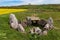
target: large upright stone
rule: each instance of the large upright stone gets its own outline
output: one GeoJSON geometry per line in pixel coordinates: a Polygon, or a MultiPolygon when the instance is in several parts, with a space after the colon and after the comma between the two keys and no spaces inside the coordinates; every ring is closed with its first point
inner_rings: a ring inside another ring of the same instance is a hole
{"type": "Polygon", "coordinates": [[[27,25],[31,25],[32,24],[31,19],[30,17],[25,18],[27,19],[27,25]]]}
{"type": "Polygon", "coordinates": [[[53,20],[51,16],[48,20],[49,25],[50,24],[53,24],[53,20]]]}
{"type": "Polygon", "coordinates": [[[53,24],[53,20],[51,16],[48,20],[48,24],[51,26],[49,26],[51,30],[52,29],[54,28],[53,24]]]}
{"type": "Polygon", "coordinates": [[[13,29],[16,29],[21,32],[25,32],[25,29],[24,29],[22,24],[20,23],[18,23],[18,21],[14,14],[10,14],[10,24],[13,29]]]}
{"type": "Polygon", "coordinates": [[[10,20],[10,24],[13,29],[17,29],[18,27],[18,21],[14,14],[10,14],[10,18],[9,16],[10,20]]]}

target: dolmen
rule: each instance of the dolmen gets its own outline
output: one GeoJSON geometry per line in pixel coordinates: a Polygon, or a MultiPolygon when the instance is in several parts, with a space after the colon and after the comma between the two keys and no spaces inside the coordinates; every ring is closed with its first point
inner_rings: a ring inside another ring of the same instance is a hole
{"type": "Polygon", "coordinates": [[[38,35],[47,35],[49,30],[53,29],[55,27],[53,26],[53,20],[51,16],[48,20],[40,19],[39,17],[35,17],[35,16],[28,17],[26,18],[27,19],[21,22],[21,21],[19,22],[18,20],[14,14],[10,14],[10,16],[9,19],[11,20],[9,22],[10,22],[11,29],[12,28],[19,31],[19,32],[26,33],[24,27],[30,25],[32,26],[32,25],[35,26],[37,24],[37,26],[40,26],[40,27],[33,27],[30,29],[30,31],[29,31],[31,34],[38,34],[38,35]],[[40,27],[42,27],[41,29],[40,27]]]}
{"type": "Polygon", "coordinates": [[[10,14],[9,20],[10,18],[10,24],[11,28],[12,28],[21,32],[25,32],[25,30],[21,23],[20,24],[14,14],[10,14]]]}
{"type": "Polygon", "coordinates": [[[37,23],[42,27],[42,29],[39,27],[32,27],[34,28],[30,29],[30,33],[33,34],[38,34],[43,35],[47,35],[49,30],[53,29],[54,28],[53,24],[53,20],[51,16],[48,20],[41,20],[37,23]]]}

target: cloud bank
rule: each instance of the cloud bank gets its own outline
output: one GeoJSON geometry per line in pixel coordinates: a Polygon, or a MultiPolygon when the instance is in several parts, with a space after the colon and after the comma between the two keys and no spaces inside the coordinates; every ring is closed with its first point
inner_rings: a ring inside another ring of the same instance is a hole
{"type": "Polygon", "coordinates": [[[7,6],[20,5],[25,5],[29,4],[29,3],[38,5],[43,4],[60,4],[60,0],[0,0],[0,6],[7,6]]]}

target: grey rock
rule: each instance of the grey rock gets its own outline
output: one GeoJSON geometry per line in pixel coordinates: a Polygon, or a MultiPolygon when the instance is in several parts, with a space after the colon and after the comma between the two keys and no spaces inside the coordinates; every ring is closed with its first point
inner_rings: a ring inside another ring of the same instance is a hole
{"type": "Polygon", "coordinates": [[[46,31],[45,29],[42,33],[42,35],[47,35],[48,33],[47,29],[46,31]]]}
{"type": "Polygon", "coordinates": [[[48,20],[49,28],[52,29],[54,28],[53,24],[53,20],[51,16],[48,20]]]}
{"type": "Polygon", "coordinates": [[[21,24],[18,24],[18,31],[23,32],[21,33],[25,33],[25,30],[21,24]]]}
{"type": "Polygon", "coordinates": [[[30,30],[31,34],[41,34],[42,30],[38,27],[34,27],[30,30]]]}
{"type": "Polygon", "coordinates": [[[10,24],[13,29],[17,29],[18,27],[18,21],[14,14],[10,14],[9,20],[10,18],[10,24]]]}

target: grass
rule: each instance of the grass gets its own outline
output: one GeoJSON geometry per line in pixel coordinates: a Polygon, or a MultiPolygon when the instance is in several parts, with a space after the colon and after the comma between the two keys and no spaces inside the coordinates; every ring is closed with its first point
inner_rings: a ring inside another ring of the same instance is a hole
{"type": "MultiPolygon", "coordinates": [[[[10,12],[8,12],[9,14],[6,14],[0,15],[0,40],[60,40],[60,29],[56,29],[52,30],[49,31],[47,36],[42,36],[36,35],[32,35],[28,33],[26,34],[21,33],[13,29],[11,29],[9,23],[8,25],[9,19],[9,17],[10,12]]],[[[30,10],[22,12],[18,11],[19,12],[13,12],[16,16],[18,20],[22,20],[21,21],[27,17],[27,16],[31,16],[33,14],[37,14],[38,18],[39,16],[41,20],[43,18],[44,19],[49,19],[47,18],[52,17],[54,20],[54,27],[60,28],[60,12],[36,12],[36,13],[32,11],[28,11],[30,10]]],[[[27,30],[25,31],[28,32],[30,27],[33,27],[31,26],[29,26],[24,28],[27,30]]]]}

